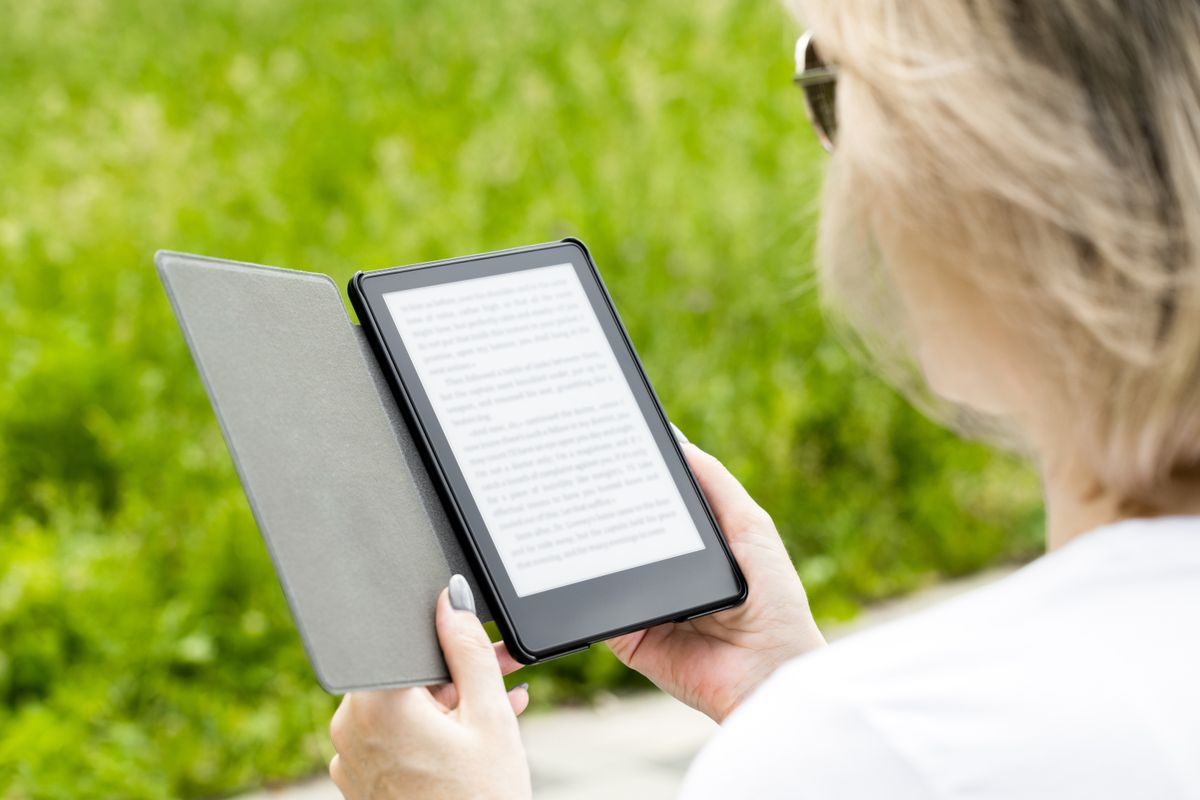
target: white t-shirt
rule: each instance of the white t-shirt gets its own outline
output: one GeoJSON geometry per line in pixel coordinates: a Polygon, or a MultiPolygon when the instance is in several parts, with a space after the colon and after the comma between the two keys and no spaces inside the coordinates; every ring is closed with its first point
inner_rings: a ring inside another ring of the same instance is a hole
{"type": "Polygon", "coordinates": [[[682,795],[686,800],[777,797],[834,799],[991,798],[1200,798],[1200,516],[1127,521],[1090,532],[1001,581],[933,609],[847,639],[784,665],[733,713],[689,770],[682,795]]]}

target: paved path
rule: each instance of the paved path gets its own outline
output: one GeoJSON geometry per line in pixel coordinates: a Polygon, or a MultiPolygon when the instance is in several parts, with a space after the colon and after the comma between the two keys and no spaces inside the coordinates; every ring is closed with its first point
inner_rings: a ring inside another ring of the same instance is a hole
{"type": "MultiPolygon", "coordinates": [[[[717,727],[710,719],[663,694],[647,693],[604,700],[589,708],[570,708],[531,714],[520,721],[538,800],[583,800],[621,798],[669,798],[675,794],[689,762],[717,727]]],[[[825,628],[826,636],[831,640],[914,612],[1007,575],[1011,569],[998,569],[959,581],[942,584],[899,600],[874,606],[846,625],[825,628]]],[[[326,778],[304,784],[256,793],[242,800],[339,800],[340,794],[326,778]]]]}

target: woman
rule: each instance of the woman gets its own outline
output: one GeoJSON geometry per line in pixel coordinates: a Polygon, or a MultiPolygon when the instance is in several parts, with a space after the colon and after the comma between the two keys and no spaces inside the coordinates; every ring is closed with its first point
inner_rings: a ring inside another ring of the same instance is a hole
{"type": "MultiPolygon", "coordinates": [[[[1002,421],[1036,460],[1044,480],[1049,554],[1014,576],[951,604],[826,648],[772,522],[716,460],[690,444],[684,450],[749,581],[749,600],[736,610],[617,638],[610,646],[625,663],[723,725],[689,772],[684,797],[1200,797],[1200,516],[1200,458],[1200,5],[1193,0],[811,0],[804,9],[816,39],[801,42],[799,68],[815,125],[834,155],[827,183],[821,249],[826,289],[888,364],[904,363],[891,342],[903,331],[927,384],[956,417],[1002,421]]],[[[453,687],[350,695],[333,719],[333,778],[348,797],[527,797],[531,791],[515,719],[529,699],[522,687],[505,696],[500,673],[517,668],[500,646],[493,652],[459,580],[439,600],[437,626],[454,681],[453,687]]]]}

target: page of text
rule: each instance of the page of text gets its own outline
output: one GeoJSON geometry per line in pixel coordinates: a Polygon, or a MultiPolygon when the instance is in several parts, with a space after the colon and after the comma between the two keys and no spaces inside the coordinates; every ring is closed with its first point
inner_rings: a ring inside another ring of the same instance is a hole
{"type": "Polygon", "coordinates": [[[389,293],[385,300],[518,595],[525,596],[703,549],[703,543],[572,265],[564,264],[389,293]]]}

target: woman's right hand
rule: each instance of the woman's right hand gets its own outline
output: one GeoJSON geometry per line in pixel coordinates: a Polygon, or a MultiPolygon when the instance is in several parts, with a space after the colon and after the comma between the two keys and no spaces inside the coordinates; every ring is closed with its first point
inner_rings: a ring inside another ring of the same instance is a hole
{"type": "Polygon", "coordinates": [[[741,606],[681,623],[669,623],[610,639],[608,645],[623,663],[645,675],[661,689],[720,722],[784,661],[824,646],[825,642],[811,614],[804,588],[769,515],[756,504],[734,476],[715,458],[688,442],[682,448],[748,583],[748,597],[741,606]]]}

